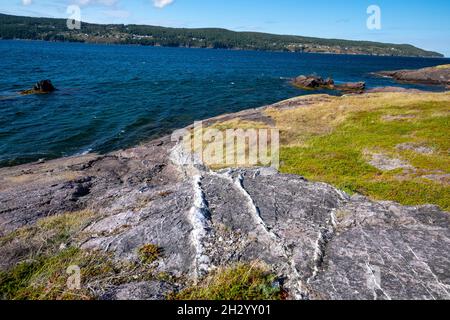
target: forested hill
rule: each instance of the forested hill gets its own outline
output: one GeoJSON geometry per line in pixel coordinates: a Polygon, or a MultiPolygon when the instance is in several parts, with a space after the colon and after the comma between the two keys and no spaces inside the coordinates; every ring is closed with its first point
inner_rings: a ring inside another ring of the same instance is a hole
{"type": "Polygon", "coordinates": [[[363,41],[354,41],[334,39],[324,39],[298,36],[280,35],[252,32],[235,32],[230,30],[210,28],[200,29],[168,28],[155,26],[135,25],[105,25],[82,23],[81,30],[68,30],[66,19],[39,18],[15,16],[0,14],[0,39],[22,39],[56,41],[87,42],[92,43],[133,44],[155,46],[211,48],[275,51],[307,52],[345,54],[358,54],[398,56],[433,57],[444,57],[441,54],[424,50],[405,44],[392,44],[363,41]]]}

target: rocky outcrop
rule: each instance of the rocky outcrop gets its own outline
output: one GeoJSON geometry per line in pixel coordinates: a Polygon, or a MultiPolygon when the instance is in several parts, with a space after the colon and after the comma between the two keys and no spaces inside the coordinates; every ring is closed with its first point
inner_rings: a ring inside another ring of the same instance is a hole
{"type": "Polygon", "coordinates": [[[425,92],[417,89],[412,89],[400,87],[389,86],[387,87],[377,87],[372,89],[366,90],[366,93],[384,93],[391,92],[418,93],[425,92]]]}
{"type": "MultiPolygon", "coordinates": [[[[86,278],[82,284],[88,286],[102,299],[164,299],[170,291],[184,287],[189,282],[218,267],[240,262],[262,261],[272,269],[292,299],[450,299],[450,215],[433,206],[406,207],[390,202],[378,202],[359,195],[351,196],[327,184],[308,181],[301,176],[281,174],[272,168],[232,169],[212,171],[202,165],[192,163],[182,145],[165,138],[136,147],[101,156],[93,154],[9,168],[0,168],[0,236],[6,236],[21,227],[33,225],[44,217],[85,209],[96,212],[96,219],[82,231],[88,237],[76,245],[85,250],[98,250],[112,254],[117,261],[136,261],[140,247],[151,242],[164,250],[164,255],[153,268],[156,273],[166,275],[163,279],[141,280],[98,288],[86,278]]],[[[0,270],[5,270],[20,261],[20,248],[0,247],[0,270]]],[[[275,105],[281,108],[294,108],[293,100],[275,105]]],[[[242,114],[253,116],[261,111],[254,110],[242,114]]]]}
{"type": "Polygon", "coordinates": [[[56,89],[53,85],[51,81],[52,80],[43,80],[38,82],[34,85],[33,89],[21,91],[20,93],[23,95],[34,94],[47,94],[56,91],[56,89]]]}
{"type": "Polygon", "coordinates": [[[340,91],[344,93],[363,93],[365,89],[365,82],[348,83],[336,84],[333,79],[330,78],[324,79],[318,76],[303,76],[303,75],[296,78],[292,81],[293,85],[299,88],[306,90],[314,90],[323,89],[336,90],[340,91]]]}
{"type": "Polygon", "coordinates": [[[328,78],[329,79],[324,79],[318,76],[305,76],[303,75],[298,77],[293,80],[293,84],[298,87],[304,89],[317,89],[326,88],[330,89],[334,87],[334,82],[332,79],[328,78]]]}
{"type": "Polygon", "coordinates": [[[344,93],[363,93],[365,90],[366,86],[365,82],[357,82],[353,83],[336,84],[333,89],[338,90],[344,93]]]}
{"type": "Polygon", "coordinates": [[[422,84],[443,85],[448,87],[450,84],[450,65],[443,65],[441,66],[433,67],[416,70],[408,70],[386,71],[377,72],[376,74],[380,76],[392,78],[400,82],[417,83],[422,84]]]}

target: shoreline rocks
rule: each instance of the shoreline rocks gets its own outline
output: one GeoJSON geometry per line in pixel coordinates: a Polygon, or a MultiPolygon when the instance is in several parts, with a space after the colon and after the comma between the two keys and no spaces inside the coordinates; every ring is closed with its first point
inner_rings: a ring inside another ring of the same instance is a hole
{"type": "Polygon", "coordinates": [[[365,82],[346,83],[340,84],[336,84],[332,78],[323,79],[322,77],[313,75],[307,76],[302,75],[292,80],[292,84],[297,87],[301,89],[308,90],[317,90],[321,89],[334,90],[340,91],[344,93],[363,93],[366,86],[365,82]]]}
{"type": "MultiPolygon", "coordinates": [[[[47,217],[70,215],[83,231],[69,241],[64,239],[63,246],[74,246],[87,252],[103,252],[113,257],[118,266],[139,263],[139,249],[146,245],[158,245],[165,253],[149,266],[155,277],[142,279],[124,270],[117,274],[117,280],[83,277],[83,287],[89,288],[97,299],[163,299],[174,290],[183,289],[204,274],[198,263],[212,269],[241,262],[252,263],[257,258],[282,279],[290,299],[361,300],[386,299],[449,299],[450,216],[435,206],[404,206],[388,201],[375,201],[356,194],[351,196],[328,184],[308,181],[301,176],[285,174],[265,168],[228,169],[215,172],[189,161],[184,147],[167,136],[129,149],[120,150],[103,155],[90,154],[0,169],[0,236],[13,239],[0,247],[0,271],[7,270],[28,258],[30,252],[41,249],[40,243],[33,243],[33,238],[14,237],[14,232],[21,228],[32,227],[47,217]],[[85,210],[92,215],[86,223],[79,216],[85,210]],[[203,215],[201,223],[196,223],[194,214],[203,215]]],[[[220,116],[205,121],[210,123],[236,118],[253,120],[260,116],[269,121],[263,111],[268,108],[287,109],[300,108],[327,100],[325,96],[291,98],[273,105],[220,116]]],[[[434,172],[428,178],[445,181],[442,173],[434,172]]],[[[402,144],[399,148],[418,148],[424,145],[402,144]]],[[[389,163],[396,160],[381,155],[379,160],[389,163]]],[[[42,228],[42,235],[53,231],[42,228]]]]}
{"type": "Polygon", "coordinates": [[[320,88],[332,89],[334,86],[334,81],[330,78],[324,79],[321,77],[312,75],[308,76],[301,75],[293,80],[293,84],[298,87],[300,88],[307,89],[322,89],[320,88]]]}
{"type": "Polygon", "coordinates": [[[440,66],[432,67],[415,70],[405,70],[383,71],[377,72],[373,74],[383,77],[391,78],[397,81],[401,82],[422,84],[435,85],[444,85],[448,89],[450,85],[450,65],[442,65],[440,66]]]}
{"type": "Polygon", "coordinates": [[[356,82],[354,83],[346,83],[338,85],[335,85],[335,89],[341,91],[345,93],[363,93],[365,90],[366,86],[365,82],[356,82]]]}

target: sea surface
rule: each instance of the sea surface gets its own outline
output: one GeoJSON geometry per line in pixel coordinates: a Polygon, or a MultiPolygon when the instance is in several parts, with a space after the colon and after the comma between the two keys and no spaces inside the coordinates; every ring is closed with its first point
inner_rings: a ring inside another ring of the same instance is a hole
{"type": "Polygon", "coordinates": [[[0,167],[90,152],[106,152],[131,146],[169,133],[174,129],[183,127],[199,120],[222,114],[265,105],[296,96],[311,93],[292,87],[289,83],[289,79],[298,75],[315,73],[324,77],[332,76],[337,82],[365,81],[369,88],[380,86],[403,86],[436,91],[443,90],[438,87],[414,85],[400,85],[389,79],[374,77],[370,73],[374,71],[424,67],[450,63],[450,59],[432,59],[262,52],[104,45],[31,41],[12,41],[2,40],[0,44],[0,167]],[[20,96],[17,91],[31,88],[36,81],[50,79],[59,90],[53,94],[20,96]]]}

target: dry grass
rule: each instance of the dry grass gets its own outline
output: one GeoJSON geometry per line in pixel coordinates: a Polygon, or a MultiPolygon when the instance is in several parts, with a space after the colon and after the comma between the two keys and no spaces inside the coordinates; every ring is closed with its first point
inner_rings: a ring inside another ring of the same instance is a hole
{"type": "Polygon", "coordinates": [[[4,180],[5,184],[14,186],[33,183],[48,184],[56,183],[60,183],[66,181],[73,181],[82,177],[79,172],[69,171],[65,171],[58,174],[49,174],[45,175],[41,173],[25,174],[18,175],[5,177],[4,180]]]}
{"type": "Polygon", "coordinates": [[[450,131],[449,120],[450,92],[445,93],[379,93],[354,96],[332,97],[326,100],[320,95],[315,96],[318,101],[314,104],[293,109],[285,110],[270,107],[265,113],[276,121],[276,125],[281,131],[281,172],[303,175],[310,180],[330,183],[351,193],[356,192],[364,194],[376,199],[391,200],[410,205],[431,203],[439,205],[446,210],[450,209],[450,193],[449,186],[435,181],[428,180],[424,177],[434,172],[445,174],[450,173],[449,141],[450,131]],[[399,170],[387,171],[379,170],[368,164],[363,152],[381,153],[381,154],[410,163],[413,169],[408,171],[399,170]],[[398,150],[397,145],[405,143],[426,146],[436,151],[431,154],[422,154],[409,150],[398,150]]]}
{"type": "Polygon", "coordinates": [[[249,159],[249,150],[258,150],[258,137],[255,139],[250,139],[248,135],[256,134],[257,137],[261,129],[267,129],[269,134],[268,143],[271,144],[271,137],[270,133],[271,126],[263,122],[243,120],[239,118],[215,123],[207,127],[193,129],[189,133],[191,137],[191,144],[184,145],[186,149],[199,155],[203,155],[203,162],[212,169],[216,170],[231,166],[250,167],[257,165],[259,163],[252,163],[249,159]],[[236,139],[245,139],[245,144],[244,148],[237,148],[235,140],[228,144],[226,138],[229,130],[233,130],[236,135],[236,139]],[[233,149],[232,157],[235,161],[234,164],[227,160],[227,152],[233,149]],[[219,143],[220,140],[216,140],[216,137],[210,137],[207,133],[219,134],[223,141],[219,143]],[[218,156],[217,147],[221,147],[222,157],[218,156]],[[201,145],[194,141],[202,141],[201,145]],[[216,130],[215,132],[209,130],[216,130]]]}
{"type": "Polygon", "coordinates": [[[24,258],[33,259],[37,256],[53,252],[58,249],[61,245],[66,245],[79,240],[83,237],[82,229],[83,230],[98,217],[98,213],[88,210],[82,210],[84,211],[70,212],[41,219],[33,226],[20,228],[0,239],[1,252],[4,257],[10,254],[14,254],[16,259],[20,259],[24,258]],[[19,247],[21,250],[17,250],[19,247]]]}
{"type": "Polygon", "coordinates": [[[437,69],[450,69],[450,64],[446,64],[448,65],[440,65],[433,68],[437,69]]]}
{"type": "Polygon", "coordinates": [[[259,263],[245,264],[241,263],[230,267],[218,269],[205,278],[199,283],[169,296],[169,299],[176,300],[230,300],[234,301],[255,300],[279,300],[283,299],[285,295],[275,276],[269,271],[267,267],[259,263]]]}
{"type": "MultiPolygon", "coordinates": [[[[408,93],[372,93],[374,94],[344,96],[340,97],[333,97],[321,95],[306,96],[301,98],[308,101],[315,98],[318,102],[308,106],[286,110],[282,110],[275,108],[269,108],[264,113],[276,121],[276,127],[282,131],[281,137],[283,146],[300,146],[313,136],[330,134],[336,127],[345,122],[351,115],[361,112],[374,112],[395,107],[400,109],[397,111],[393,110],[392,114],[386,114],[386,116],[402,116],[406,115],[413,116],[422,112],[413,107],[418,103],[433,101],[436,102],[450,102],[450,93],[435,94],[433,93],[414,94],[408,93]]],[[[302,99],[298,99],[300,105],[302,99]]]]}
{"type": "Polygon", "coordinates": [[[162,256],[162,249],[152,245],[147,245],[140,249],[141,262],[120,262],[115,260],[112,254],[96,251],[89,251],[81,250],[77,245],[90,235],[82,233],[84,229],[95,220],[99,218],[98,214],[88,210],[78,212],[68,213],[62,215],[41,219],[35,226],[19,229],[5,237],[0,239],[0,254],[4,260],[10,260],[9,267],[0,271],[0,299],[15,300],[65,300],[96,299],[98,292],[112,285],[118,285],[135,281],[154,280],[153,269],[147,265],[162,256]],[[78,266],[81,271],[81,290],[68,289],[67,282],[69,275],[66,270],[70,266],[78,266]]]}

